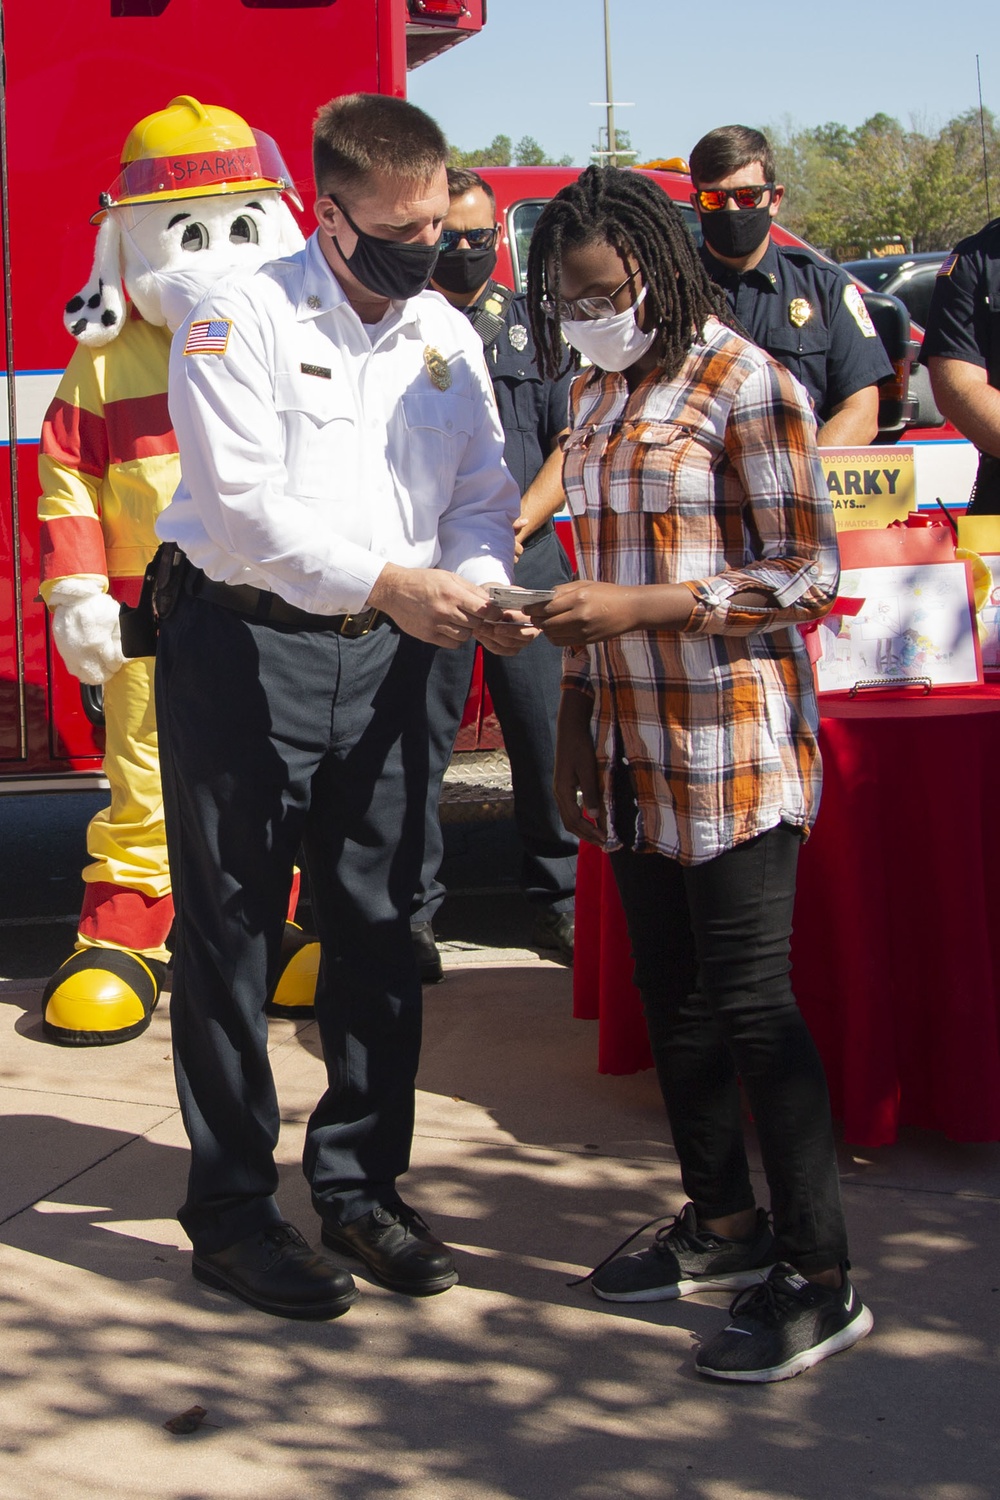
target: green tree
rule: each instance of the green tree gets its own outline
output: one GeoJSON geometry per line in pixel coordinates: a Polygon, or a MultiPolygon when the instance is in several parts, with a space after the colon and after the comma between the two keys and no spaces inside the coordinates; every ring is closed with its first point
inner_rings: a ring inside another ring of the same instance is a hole
{"type": "Polygon", "coordinates": [[[488,146],[470,151],[464,151],[452,145],[449,152],[448,164],[453,167],[472,168],[483,166],[510,166],[512,159],[512,140],[508,135],[497,134],[488,146]]]}
{"type": "Polygon", "coordinates": [[[981,124],[978,110],[968,110],[935,132],[915,125],[906,131],[898,121],[881,111],[853,130],[834,122],[804,129],[786,119],[778,126],[764,129],[775,149],[778,178],[787,188],[781,219],[791,230],[841,258],[863,255],[887,243],[897,242],[912,250],[945,249],[986,221],[985,172],[1000,201],[1000,128],[992,114],[985,114],[981,124]],[[986,169],[983,162],[983,134],[986,138],[986,169]]]}
{"type": "Polygon", "coordinates": [[[474,169],[481,166],[509,166],[513,164],[525,166],[540,165],[568,166],[572,164],[572,156],[563,156],[557,160],[549,156],[535,138],[525,134],[514,147],[510,136],[498,133],[488,146],[466,151],[452,145],[449,152],[448,166],[474,169]]]}
{"type": "Polygon", "coordinates": [[[572,164],[572,157],[567,155],[556,160],[546,154],[544,150],[534,138],[526,135],[522,137],[514,148],[514,161],[517,166],[538,166],[547,165],[568,166],[572,164]]]}
{"type": "Polygon", "coordinates": [[[965,235],[973,232],[987,220],[986,173],[990,187],[992,212],[1000,192],[1000,131],[993,113],[985,112],[981,123],[978,109],[972,109],[948,122],[933,141],[927,141],[911,183],[911,222],[913,226],[913,246],[915,250],[948,248],[965,235]],[[984,135],[986,164],[984,170],[984,135]]]}
{"type": "Polygon", "coordinates": [[[638,157],[638,153],[631,147],[631,136],[629,131],[616,129],[615,133],[616,154],[612,157],[607,154],[606,132],[601,130],[598,141],[592,149],[591,164],[625,167],[630,166],[638,157]]]}

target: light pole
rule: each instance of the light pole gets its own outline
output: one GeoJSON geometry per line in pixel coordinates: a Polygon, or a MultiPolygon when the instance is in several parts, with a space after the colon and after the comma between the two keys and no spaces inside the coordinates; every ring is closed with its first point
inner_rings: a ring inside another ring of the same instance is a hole
{"type": "Polygon", "coordinates": [[[607,142],[605,150],[596,150],[593,154],[605,160],[606,164],[617,166],[619,156],[633,156],[637,154],[634,150],[618,151],[614,112],[616,107],[633,107],[630,103],[620,102],[616,105],[613,96],[610,25],[610,0],[603,0],[606,91],[606,100],[593,102],[593,107],[605,107],[607,121],[606,128],[607,142]]]}
{"type": "Polygon", "coordinates": [[[604,35],[607,113],[607,129],[608,165],[616,165],[616,138],[614,114],[614,97],[613,92],[610,29],[610,0],[604,0],[604,35]]]}

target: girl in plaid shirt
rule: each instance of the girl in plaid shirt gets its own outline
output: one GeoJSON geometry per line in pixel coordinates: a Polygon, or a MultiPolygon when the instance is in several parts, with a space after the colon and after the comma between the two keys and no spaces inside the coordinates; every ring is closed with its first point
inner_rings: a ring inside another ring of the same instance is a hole
{"type": "Polygon", "coordinates": [[[572,388],[563,472],[581,572],[532,617],[566,653],[557,747],[556,792],[566,828],[609,852],[624,908],[654,1057],[689,1202],[644,1250],[604,1262],[592,1279],[598,1297],[623,1302],[662,1300],[702,1289],[736,1289],[729,1326],[698,1351],[696,1369],[716,1378],[761,1382],[788,1378],[864,1337],[873,1320],[852,1286],[825,1076],[791,990],[789,948],[798,849],[815,816],[820,788],[816,701],[798,624],[824,615],[836,595],[838,563],[834,526],[815,443],[815,421],[805,392],[786,370],[736,331],[722,295],[707,277],[678,211],[654,181],[632,171],[592,167],[551,201],[535,228],[529,268],[529,301],[536,344],[549,371],[558,367],[563,338],[590,361],[572,388]],[[743,1138],[738,1081],[747,1089],[758,1131],[774,1219],[755,1204],[743,1138]]]}

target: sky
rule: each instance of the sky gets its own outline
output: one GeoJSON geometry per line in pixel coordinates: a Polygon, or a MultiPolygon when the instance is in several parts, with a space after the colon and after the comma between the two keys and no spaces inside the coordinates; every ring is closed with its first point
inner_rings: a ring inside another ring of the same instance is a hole
{"type": "MultiPolygon", "coordinates": [[[[835,5],[775,0],[768,4],[710,0],[682,5],[673,0],[610,0],[614,102],[635,106],[616,110],[616,128],[628,130],[643,159],[685,155],[704,132],[724,123],[811,126],[837,120],[852,128],[880,110],[925,131],[934,131],[953,116],[978,105],[976,56],[979,52],[984,106],[1000,116],[1000,39],[995,0],[907,0],[895,7],[845,0],[835,5]],[[881,36],[871,23],[873,15],[884,22],[881,36]]],[[[496,134],[534,137],[553,159],[569,153],[575,164],[586,165],[607,112],[590,104],[605,99],[603,0],[488,0],[488,20],[483,32],[409,74],[409,99],[435,116],[453,144],[466,151],[488,144],[496,134]]]]}

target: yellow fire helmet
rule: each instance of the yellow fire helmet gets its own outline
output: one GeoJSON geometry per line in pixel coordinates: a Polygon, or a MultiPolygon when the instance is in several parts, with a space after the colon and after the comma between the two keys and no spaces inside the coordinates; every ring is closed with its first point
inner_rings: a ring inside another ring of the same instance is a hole
{"type": "Polygon", "coordinates": [[[275,141],[269,136],[250,127],[239,114],[220,106],[205,106],[191,96],[178,96],[164,109],[148,115],[132,129],[121,152],[121,171],[109,190],[100,195],[101,207],[90,222],[100,222],[106,209],[121,205],[267,190],[283,191],[300,210],[303,205],[275,141]]]}

